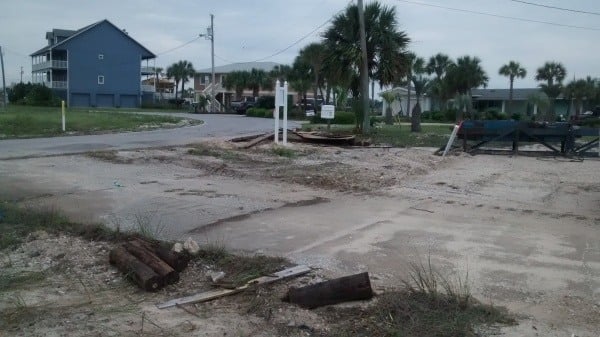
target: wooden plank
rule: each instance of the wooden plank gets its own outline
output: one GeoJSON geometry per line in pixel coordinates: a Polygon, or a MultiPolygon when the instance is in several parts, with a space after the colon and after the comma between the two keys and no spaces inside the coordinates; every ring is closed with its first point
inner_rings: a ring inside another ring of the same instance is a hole
{"type": "Polygon", "coordinates": [[[203,302],[209,301],[218,298],[238,293],[248,288],[253,285],[260,285],[267,284],[288,278],[305,274],[311,271],[311,269],[304,265],[300,265],[277,272],[271,275],[261,277],[251,280],[244,285],[233,289],[224,289],[209,291],[168,301],[163,303],[157,304],[157,308],[162,309],[184,304],[203,302]]]}
{"type": "Polygon", "coordinates": [[[251,141],[246,144],[239,146],[239,148],[243,149],[247,149],[252,147],[270,138],[274,137],[274,132],[270,133],[268,133],[251,141]]]}

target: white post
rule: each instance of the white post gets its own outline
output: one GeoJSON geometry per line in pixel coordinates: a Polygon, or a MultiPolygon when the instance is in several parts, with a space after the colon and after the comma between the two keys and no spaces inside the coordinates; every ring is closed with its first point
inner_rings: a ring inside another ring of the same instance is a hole
{"type": "Polygon", "coordinates": [[[280,96],[279,94],[281,89],[280,86],[280,82],[278,79],[275,84],[275,108],[273,114],[274,112],[274,142],[277,143],[279,142],[279,108],[281,104],[280,100],[280,96]]]}
{"type": "Polygon", "coordinates": [[[287,146],[287,117],[288,107],[287,103],[288,87],[288,83],[286,80],[284,83],[283,92],[283,96],[282,98],[284,102],[282,102],[283,106],[283,144],[287,146]]]}
{"type": "Polygon", "coordinates": [[[444,157],[446,156],[450,149],[453,143],[462,124],[462,123],[454,126],[454,128],[452,132],[449,140],[442,155],[444,157]]]}
{"type": "Polygon", "coordinates": [[[62,113],[62,131],[64,132],[66,131],[65,124],[65,101],[63,100],[61,101],[62,113]]]}

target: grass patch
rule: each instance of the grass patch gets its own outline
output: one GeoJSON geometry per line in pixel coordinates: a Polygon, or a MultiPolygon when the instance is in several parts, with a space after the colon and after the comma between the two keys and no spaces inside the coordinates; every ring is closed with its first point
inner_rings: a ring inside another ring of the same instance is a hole
{"type": "MultiPolygon", "coordinates": [[[[370,133],[366,135],[360,135],[356,138],[359,142],[362,140],[369,141],[373,144],[387,144],[396,147],[440,147],[447,143],[452,130],[452,125],[432,125],[422,124],[420,133],[414,133],[410,131],[410,125],[382,125],[372,128],[370,133]]],[[[331,125],[331,132],[335,134],[352,134],[354,130],[354,126],[346,125],[331,125]]],[[[319,125],[303,124],[303,130],[322,131],[326,130],[326,125],[319,125]]]]}
{"type": "Polygon", "coordinates": [[[0,293],[9,290],[11,290],[22,287],[26,285],[40,282],[46,279],[47,274],[43,271],[26,271],[18,273],[4,273],[0,274],[0,293]]]}
{"type": "Polygon", "coordinates": [[[224,245],[216,243],[210,243],[202,246],[197,258],[205,263],[213,266],[216,270],[225,272],[225,277],[221,282],[222,284],[232,288],[242,285],[255,278],[271,274],[291,265],[288,260],[281,257],[273,257],[259,254],[253,255],[241,255],[233,254],[227,251],[224,245]]]}
{"type": "Polygon", "coordinates": [[[404,289],[397,291],[387,292],[379,296],[374,305],[366,308],[337,308],[329,319],[333,324],[342,317],[346,317],[346,321],[352,323],[341,326],[337,336],[421,336],[443,337],[452,336],[461,337],[486,335],[485,328],[492,325],[511,325],[516,323],[514,317],[508,313],[506,309],[480,303],[471,296],[468,285],[468,273],[463,277],[450,278],[443,275],[433,268],[429,259],[427,264],[411,264],[409,278],[403,281],[404,289]]]}
{"type": "Polygon", "coordinates": [[[297,157],[297,152],[292,149],[286,147],[280,146],[276,146],[271,149],[271,153],[278,156],[283,157],[289,158],[293,158],[297,157]]]}
{"type": "Polygon", "coordinates": [[[49,233],[66,233],[76,235],[91,240],[99,240],[114,241],[124,239],[128,234],[112,230],[100,224],[80,224],[69,221],[66,217],[54,209],[42,209],[27,207],[21,207],[12,203],[4,202],[0,204],[0,250],[12,247],[24,242],[25,238],[31,233],[39,230],[43,230],[49,233]]]}
{"type": "Polygon", "coordinates": [[[206,145],[202,144],[196,144],[187,151],[188,154],[198,156],[206,156],[218,158],[225,160],[236,160],[241,158],[242,156],[240,153],[233,150],[224,149],[220,149],[215,147],[210,147],[206,145]]]}
{"type": "MultiPolygon", "coordinates": [[[[171,125],[177,124],[183,119],[170,116],[140,114],[111,111],[92,111],[76,109],[68,109],[66,113],[66,133],[71,134],[89,134],[107,132],[129,131],[144,130],[162,127],[166,124],[171,125]]],[[[35,107],[10,105],[7,112],[0,113],[0,138],[38,137],[64,135],[61,124],[61,109],[53,107],[35,107]]]]}

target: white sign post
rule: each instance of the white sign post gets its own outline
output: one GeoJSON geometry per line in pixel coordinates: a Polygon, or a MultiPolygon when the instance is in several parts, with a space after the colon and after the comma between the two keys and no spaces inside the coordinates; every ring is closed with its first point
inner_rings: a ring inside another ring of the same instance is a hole
{"type": "Polygon", "coordinates": [[[274,139],[275,143],[279,143],[279,115],[280,107],[283,107],[283,145],[287,145],[287,114],[288,106],[287,102],[288,90],[288,83],[286,80],[283,85],[284,86],[280,86],[280,82],[281,81],[277,80],[275,86],[275,104],[274,117],[275,121],[274,134],[275,132],[274,139]]]}
{"type": "Polygon", "coordinates": [[[327,129],[329,132],[330,128],[331,120],[334,119],[335,115],[335,106],[333,105],[323,105],[321,108],[321,118],[323,119],[327,119],[327,129]]]}

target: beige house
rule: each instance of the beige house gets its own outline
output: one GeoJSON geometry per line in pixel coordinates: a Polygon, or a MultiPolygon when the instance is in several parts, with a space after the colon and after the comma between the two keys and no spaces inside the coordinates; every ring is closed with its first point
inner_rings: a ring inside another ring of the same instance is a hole
{"type": "MultiPolygon", "coordinates": [[[[249,62],[247,63],[235,63],[227,65],[215,67],[215,85],[211,84],[212,74],[212,69],[208,68],[197,71],[194,77],[194,89],[197,95],[210,95],[213,91],[213,86],[216,99],[218,103],[218,110],[223,111],[227,107],[236,99],[234,90],[227,90],[223,85],[225,79],[228,74],[235,71],[250,71],[254,69],[264,70],[265,72],[269,72],[281,64],[273,62],[249,62]]],[[[270,90],[265,90],[261,89],[258,96],[274,96],[274,91],[270,90]]],[[[251,89],[245,89],[242,95],[244,99],[254,97],[251,89]]],[[[294,96],[294,103],[298,94],[289,90],[289,94],[294,96]]]]}
{"type": "MultiPolygon", "coordinates": [[[[382,92],[391,92],[395,94],[397,98],[391,103],[392,115],[409,116],[413,115],[412,114],[413,107],[417,104],[416,93],[411,89],[410,107],[407,106],[408,102],[408,90],[404,87],[396,87],[382,92]]],[[[421,100],[420,98],[421,110],[422,112],[431,110],[431,99],[426,95],[422,95],[421,100]]],[[[385,116],[385,112],[389,104],[384,100],[383,101],[382,115],[385,116]]]]}

